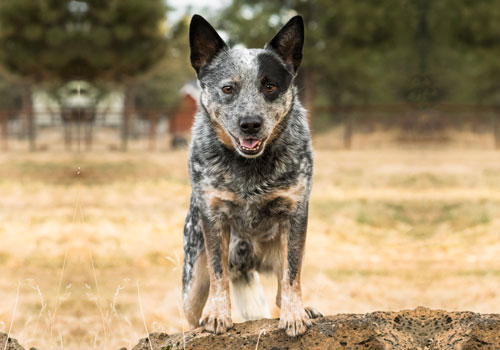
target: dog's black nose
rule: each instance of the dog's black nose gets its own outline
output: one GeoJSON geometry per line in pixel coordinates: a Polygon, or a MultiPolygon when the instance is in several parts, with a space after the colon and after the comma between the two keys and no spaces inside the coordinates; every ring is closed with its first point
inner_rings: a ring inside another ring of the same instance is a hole
{"type": "Polygon", "coordinates": [[[262,124],[262,118],[258,116],[246,116],[240,119],[240,124],[239,124],[242,131],[249,134],[253,134],[257,133],[260,129],[262,124]]]}

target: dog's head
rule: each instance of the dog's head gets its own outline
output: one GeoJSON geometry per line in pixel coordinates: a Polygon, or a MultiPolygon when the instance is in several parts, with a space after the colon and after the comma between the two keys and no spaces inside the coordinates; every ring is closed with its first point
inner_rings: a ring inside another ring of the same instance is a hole
{"type": "Polygon", "coordinates": [[[304,26],[302,17],[294,16],[263,49],[230,49],[207,21],[198,15],[193,15],[190,28],[191,63],[197,74],[202,88],[201,103],[208,114],[220,141],[229,147],[234,149],[242,156],[252,158],[260,156],[269,142],[279,133],[281,122],[291,109],[294,97],[293,81],[301,62],[304,37],[304,26]]]}

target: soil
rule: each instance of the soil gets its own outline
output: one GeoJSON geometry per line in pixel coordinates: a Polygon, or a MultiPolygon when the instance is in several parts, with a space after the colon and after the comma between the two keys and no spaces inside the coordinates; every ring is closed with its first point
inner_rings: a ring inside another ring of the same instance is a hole
{"type": "Polygon", "coordinates": [[[448,312],[420,307],[414,310],[408,310],[397,312],[376,312],[365,314],[343,314],[323,317],[316,320],[315,325],[302,336],[295,338],[288,338],[283,331],[277,328],[278,320],[269,319],[236,324],[228,333],[218,336],[204,332],[200,329],[179,334],[153,333],[147,338],[143,339],[131,350],[158,350],[191,349],[202,350],[231,349],[290,350],[294,349],[321,350],[325,349],[334,350],[453,350],[500,350],[500,314],[481,314],[469,312],[448,312]]]}
{"type": "Polygon", "coordinates": [[[22,346],[18,344],[17,340],[8,336],[7,334],[3,333],[0,332],[0,349],[11,350],[25,350],[22,346]],[[6,343],[6,339],[7,341],[7,346],[6,343]]]}

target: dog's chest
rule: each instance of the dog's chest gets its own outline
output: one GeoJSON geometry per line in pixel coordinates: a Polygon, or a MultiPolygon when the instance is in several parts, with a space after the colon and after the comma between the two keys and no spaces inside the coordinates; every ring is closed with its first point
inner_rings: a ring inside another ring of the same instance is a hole
{"type": "Polygon", "coordinates": [[[257,234],[272,230],[279,221],[295,213],[300,203],[307,199],[308,189],[308,184],[305,178],[299,178],[296,183],[286,186],[277,186],[270,189],[255,191],[210,187],[212,186],[205,186],[202,191],[205,202],[213,219],[222,219],[228,221],[233,229],[242,234],[257,234]]]}

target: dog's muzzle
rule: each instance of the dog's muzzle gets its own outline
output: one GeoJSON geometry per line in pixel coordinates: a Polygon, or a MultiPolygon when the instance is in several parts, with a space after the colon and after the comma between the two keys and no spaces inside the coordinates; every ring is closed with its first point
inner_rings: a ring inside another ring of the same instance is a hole
{"type": "Polygon", "coordinates": [[[255,155],[261,152],[262,148],[264,144],[263,140],[257,137],[257,135],[261,128],[263,123],[262,117],[254,115],[247,116],[240,118],[239,125],[241,133],[244,136],[237,138],[239,149],[241,152],[247,155],[255,155]]]}

